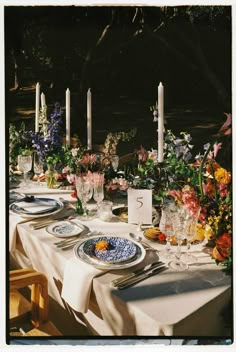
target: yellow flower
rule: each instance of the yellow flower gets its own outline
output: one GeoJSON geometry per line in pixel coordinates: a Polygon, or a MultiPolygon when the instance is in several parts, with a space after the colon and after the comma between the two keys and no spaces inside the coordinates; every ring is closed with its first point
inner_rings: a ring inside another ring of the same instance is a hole
{"type": "Polygon", "coordinates": [[[225,169],[221,167],[217,169],[214,174],[215,178],[217,182],[223,185],[228,185],[226,184],[230,183],[231,179],[231,173],[229,172],[225,169]]]}

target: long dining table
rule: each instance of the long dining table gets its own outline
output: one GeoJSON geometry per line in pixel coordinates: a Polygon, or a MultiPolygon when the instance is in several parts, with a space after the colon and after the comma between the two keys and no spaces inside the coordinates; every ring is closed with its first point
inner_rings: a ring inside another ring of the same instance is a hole
{"type": "MultiPolygon", "coordinates": [[[[31,267],[43,273],[47,276],[49,284],[49,294],[62,308],[69,307],[76,317],[82,314],[94,335],[103,336],[150,336],[154,337],[165,336],[172,337],[213,336],[217,338],[230,334],[225,328],[223,311],[230,304],[232,296],[231,283],[231,277],[223,272],[222,267],[216,265],[203,243],[192,245],[191,249],[197,257],[197,262],[189,265],[188,271],[174,271],[168,268],[164,271],[148,278],[128,288],[121,290],[111,284],[113,280],[155,261],[159,259],[160,252],[164,250],[164,245],[147,239],[143,237],[144,249],[143,261],[134,266],[119,270],[101,270],[79,259],[76,255],[73,247],[63,250],[54,245],[59,239],[49,233],[45,227],[37,230],[32,228],[32,223],[41,219],[24,218],[9,211],[9,243],[10,261],[19,267],[31,267]]],[[[136,224],[128,224],[115,217],[108,221],[103,221],[98,218],[89,221],[73,220],[86,226],[91,232],[87,237],[99,234],[117,236],[129,238],[129,233],[141,234],[136,224]]],[[[30,194],[36,197],[46,197],[54,199],[60,199],[75,204],[76,200],[71,195],[72,191],[55,189],[51,191],[44,186],[38,187],[32,182],[30,187],[26,190],[19,187],[14,189],[15,192],[30,194]]],[[[123,206],[127,203],[124,199],[115,200],[114,207],[123,206]]],[[[78,242],[85,239],[78,237],[78,242]]]]}

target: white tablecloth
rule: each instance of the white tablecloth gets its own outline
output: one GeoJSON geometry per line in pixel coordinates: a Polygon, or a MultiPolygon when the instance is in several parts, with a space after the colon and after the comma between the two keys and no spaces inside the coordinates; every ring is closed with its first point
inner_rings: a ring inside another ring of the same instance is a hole
{"type": "MultiPolygon", "coordinates": [[[[46,229],[31,231],[30,222],[23,222],[9,229],[18,235],[28,259],[34,268],[45,273],[49,279],[49,294],[63,306],[65,302],[72,306],[75,311],[85,312],[89,308],[85,316],[97,332],[102,335],[157,336],[208,336],[218,336],[222,333],[220,312],[230,298],[230,280],[206,253],[202,252],[202,245],[191,246],[200,260],[195,265],[190,266],[189,270],[179,273],[169,270],[154,276],[128,289],[121,291],[113,287],[111,280],[133,270],[132,268],[121,271],[102,272],[76,259],[72,249],[67,251],[60,250],[54,245],[55,237],[47,233],[46,229]],[[87,277],[87,286],[83,285],[87,277]]],[[[136,232],[137,225],[121,223],[106,223],[98,219],[86,223],[92,231],[100,231],[106,234],[113,234],[127,236],[129,232],[136,232]]],[[[156,252],[148,252],[148,257],[151,261],[158,257],[156,252]]],[[[152,242],[148,242],[154,247],[163,251],[163,246],[152,242]]],[[[14,215],[10,215],[16,224],[18,220],[14,215]]],[[[67,199],[73,200],[69,195],[67,199]]]]}

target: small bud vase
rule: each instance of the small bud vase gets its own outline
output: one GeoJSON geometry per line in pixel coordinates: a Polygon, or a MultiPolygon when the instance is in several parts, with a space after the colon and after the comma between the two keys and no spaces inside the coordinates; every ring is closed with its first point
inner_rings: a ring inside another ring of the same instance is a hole
{"type": "Polygon", "coordinates": [[[56,170],[55,170],[53,165],[49,164],[47,166],[48,168],[46,172],[45,173],[45,178],[47,185],[48,188],[53,189],[51,188],[56,188],[57,184],[58,174],[56,170]]]}

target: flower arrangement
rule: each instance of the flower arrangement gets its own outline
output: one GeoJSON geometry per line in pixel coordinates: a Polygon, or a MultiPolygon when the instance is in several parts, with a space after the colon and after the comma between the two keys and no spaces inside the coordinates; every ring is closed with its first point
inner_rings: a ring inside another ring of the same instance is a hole
{"type": "Polygon", "coordinates": [[[202,226],[206,231],[208,240],[214,247],[212,255],[217,264],[222,264],[229,272],[232,267],[232,258],[231,254],[232,248],[232,204],[231,173],[222,167],[216,162],[215,158],[222,145],[215,142],[213,146],[208,144],[204,146],[205,150],[205,154],[196,156],[196,162],[190,166],[195,168],[195,172],[198,176],[198,183],[194,178],[194,184],[190,178],[186,180],[182,188],[169,189],[167,194],[175,199],[178,204],[184,204],[192,212],[200,206],[201,210],[199,220],[202,226]]]}
{"type": "Polygon", "coordinates": [[[122,132],[109,133],[106,138],[104,145],[104,151],[105,157],[108,157],[109,155],[116,154],[118,143],[121,141],[130,141],[130,139],[134,137],[137,131],[137,130],[135,127],[128,132],[120,131],[122,132]]]}
{"type": "Polygon", "coordinates": [[[47,125],[47,129],[45,129],[45,123],[43,123],[44,129],[37,133],[31,133],[31,137],[32,145],[33,149],[39,154],[41,160],[46,162],[47,164],[56,165],[62,163],[63,154],[62,139],[62,127],[63,123],[62,116],[62,112],[59,103],[56,103],[53,111],[50,116],[50,120],[47,125]]]}

